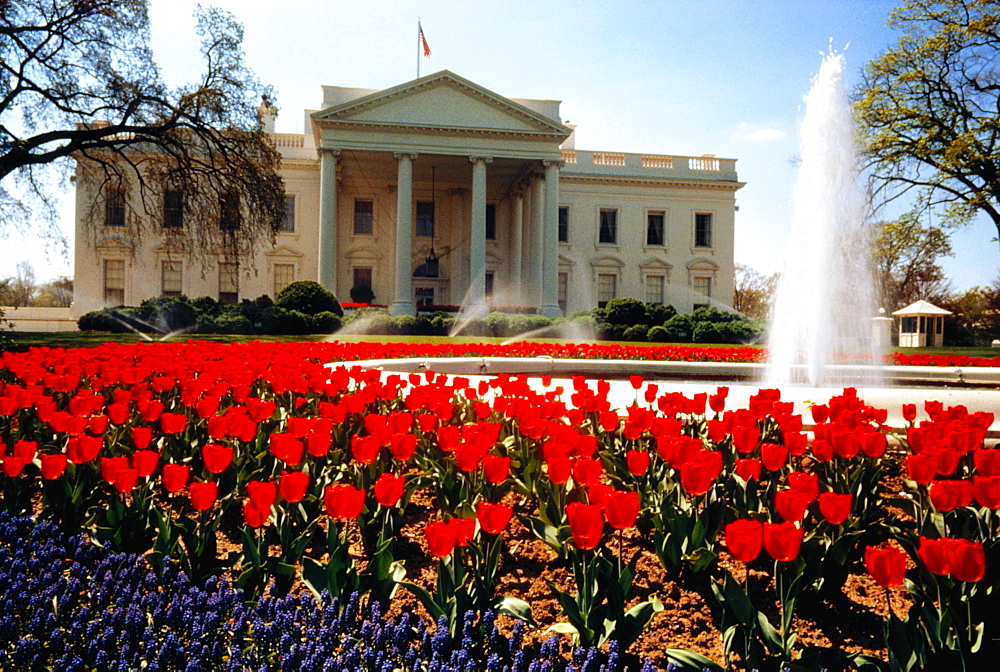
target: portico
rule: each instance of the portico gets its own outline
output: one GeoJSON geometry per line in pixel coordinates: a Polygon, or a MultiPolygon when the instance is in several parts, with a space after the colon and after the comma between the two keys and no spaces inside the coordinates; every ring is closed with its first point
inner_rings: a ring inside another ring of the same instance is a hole
{"type": "Polygon", "coordinates": [[[572,132],[558,121],[557,104],[554,117],[496,95],[447,71],[394,88],[363,95],[357,89],[324,88],[326,109],[312,114],[320,162],[319,281],[339,296],[348,296],[356,277],[351,268],[338,268],[337,259],[356,257],[364,247],[383,273],[391,267],[391,278],[380,278],[376,284],[392,293],[377,298],[389,303],[392,315],[413,315],[416,302],[475,306],[493,304],[534,308],[551,317],[561,315],[557,293],[560,145],[572,132]],[[360,202],[372,204],[371,231],[358,224],[360,202]],[[391,239],[394,247],[389,265],[385,246],[391,239]]]}

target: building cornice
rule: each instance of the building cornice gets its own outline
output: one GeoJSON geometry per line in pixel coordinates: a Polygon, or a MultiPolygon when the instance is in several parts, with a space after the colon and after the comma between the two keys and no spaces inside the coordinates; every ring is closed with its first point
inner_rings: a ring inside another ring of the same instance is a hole
{"type": "Polygon", "coordinates": [[[659,178],[630,176],[581,174],[568,172],[565,168],[561,171],[560,178],[561,183],[575,183],[644,186],[661,186],[668,185],[674,187],[698,189],[709,189],[734,192],[745,186],[745,182],[739,182],[716,180],[696,180],[665,177],[659,178]]]}

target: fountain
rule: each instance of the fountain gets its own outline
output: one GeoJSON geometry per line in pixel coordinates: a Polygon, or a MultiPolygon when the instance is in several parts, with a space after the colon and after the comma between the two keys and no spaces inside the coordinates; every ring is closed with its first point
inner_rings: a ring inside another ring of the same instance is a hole
{"type": "Polygon", "coordinates": [[[843,54],[827,53],[806,99],[805,115],[801,125],[801,162],[793,197],[793,217],[786,264],[776,296],[769,343],[768,385],[807,384],[813,386],[836,384],[879,386],[881,353],[872,333],[872,319],[877,312],[873,275],[870,269],[870,236],[866,216],[866,198],[859,185],[855,129],[848,102],[843,54]],[[834,368],[828,366],[846,358],[848,362],[834,368]]]}

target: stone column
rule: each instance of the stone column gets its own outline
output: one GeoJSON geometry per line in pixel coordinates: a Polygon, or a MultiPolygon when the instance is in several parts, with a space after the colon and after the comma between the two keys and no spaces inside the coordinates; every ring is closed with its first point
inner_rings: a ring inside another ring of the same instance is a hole
{"type": "Polygon", "coordinates": [[[524,300],[521,289],[522,281],[522,250],[524,214],[524,200],[523,195],[519,189],[515,195],[512,202],[511,247],[509,255],[510,261],[510,288],[517,305],[524,305],[524,300]]]}
{"type": "Polygon", "coordinates": [[[396,253],[395,298],[390,307],[390,315],[414,315],[414,306],[412,296],[412,186],[412,163],[417,154],[395,153],[398,165],[396,224],[396,253]]]}
{"type": "Polygon", "coordinates": [[[469,273],[469,286],[467,306],[485,306],[485,275],[486,271],[485,254],[486,206],[486,166],[492,159],[488,157],[473,156],[468,158],[472,164],[472,188],[471,199],[469,273]]]}
{"type": "Polygon", "coordinates": [[[449,191],[451,202],[451,244],[448,256],[448,265],[449,273],[448,277],[449,297],[447,301],[441,299],[439,303],[449,303],[453,305],[461,305],[468,289],[465,283],[468,275],[468,243],[466,231],[467,225],[465,214],[465,200],[466,188],[454,188],[449,191]]]}
{"type": "Polygon", "coordinates": [[[542,161],[545,166],[545,197],[543,231],[542,288],[542,300],[538,313],[549,318],[562,317],[562,311],[558,304],[558,221],[559,199],[559,177],[562,161],[542,161]]]}
{"type": "MultiPolygon", "coordinates": [[[[321,161],[319,226],[318,243],[318,269],[317,282],[336,295],[337,291],[336,283],[337,279],[336,267],[337,263],[336,236],[337,202],[336,185],[337,161],[341,150],[324,147],[319,147],[318,151],[321,161]]],[[[338,296],[342,301],[345,297],[338,296]]]]}
{"type": "Polygon", "coordinates": [[[542,281],[544,249],[544,233],[545,211],[544,193],[542,180],[539,175],[533,175],[531,184],[532,190],[531,198],[532,204],[532,212],[530,232],[530,255],[531,265],[526,276],[529,288],[530,304],[534,306],[540,310],[542,302],[542,281]]]}

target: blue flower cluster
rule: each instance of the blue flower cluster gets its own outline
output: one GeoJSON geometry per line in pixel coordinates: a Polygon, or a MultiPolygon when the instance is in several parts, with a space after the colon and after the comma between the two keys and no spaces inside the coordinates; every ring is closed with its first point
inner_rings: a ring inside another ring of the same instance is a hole
{"type": "MultiPolygon", "coordinates": [[[[365,615],[356,594],[340,605],[336,599],[317,603],[308,591],[281,597],[267,596],[250,604],[223,578],[211,579],[202,586],[192,584],[182,572],[158,576],[141,556],[109,553],[76,536],[65,535],[53,524],[0,514],[0,669],[119,670],[179,671],[220,670],[414,671],[439,672],[622,672],[621,655],[613,641],[606,654],[594,649],[577,649],[569,662],[562,655],[555,635],[535,650],[523,643],[523,623],[516,622],[509,637],[501,633],[490,611],[480,618],[471,612],[465,616],[460,637],[450,637],[446,621],[430,628],[425,621],[405,612],[396,620],[382,618],[376,605],[365,615]]],[[[642,672],[654,669],[648,660],[642,672]]]]}

